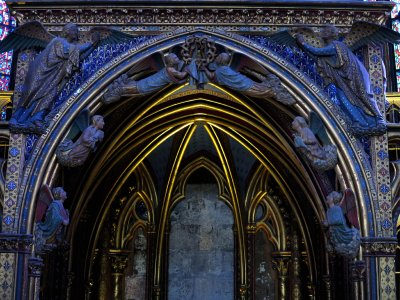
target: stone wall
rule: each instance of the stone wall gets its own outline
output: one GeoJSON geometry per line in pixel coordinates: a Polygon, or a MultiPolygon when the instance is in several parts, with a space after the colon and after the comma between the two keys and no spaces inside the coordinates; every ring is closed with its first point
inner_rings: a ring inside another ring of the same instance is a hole
{"type": "Polygon", "coordinates": [[[171,225],[169,251],[168,290],[168,299],[181,300],[191,299],[196,300],[232,300],[234,296],[234,251],[233,218],[232,212],[226,204],[218,199],[218,190],[216,184],[187,184],[186,197],[175,207],[171,215],[171,225]]]}

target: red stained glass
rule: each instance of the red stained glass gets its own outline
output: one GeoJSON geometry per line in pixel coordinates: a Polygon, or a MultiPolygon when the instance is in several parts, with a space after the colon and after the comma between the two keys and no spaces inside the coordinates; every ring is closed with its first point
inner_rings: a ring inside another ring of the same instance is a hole
{"type": "Polygon", "coordinates": [[[397,83],[397,91],[400,92],[400,72],[396,72],[396,77],[397,81],[396,79],[397,83]]]}

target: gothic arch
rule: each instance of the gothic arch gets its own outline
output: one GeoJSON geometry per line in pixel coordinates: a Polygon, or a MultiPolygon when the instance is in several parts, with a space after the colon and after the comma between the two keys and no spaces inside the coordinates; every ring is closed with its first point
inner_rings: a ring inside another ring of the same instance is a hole
{"type": "MultiPolygon", "coordinates": [[[[94,111],[100,108],[99,100],[101,93],[110,82],[131,67],[134,63],[155,52],[181,43],[189,36],[198,34],[211,36],[216,42],[233,50],[243,52],[248,56],[264,66],[269,70],[279,76],[286,86],[297,95],[298,101],[292,112],[303,116],[311,109],[330,122],[325,124],[333,141],[337,144],[339,150],[340,164],[338,171],[343,177],[341,183],[342,187],[352,187],[356,192],[363,236],[376,229],[373,220],[367,219],[368,211],[373,209],[372,201],[374,196],[371,192],[366,196],[362,189],[368,186],[368,192],[373,190],[372,181],[366,173],[363,157],[357,156],[361,148],[346,132],[343,123],[335,113],[335,109],[330,105],[324,92],[290,64],[271,51],[243,37],[214,30],[197,29],[195,30],[180,30],[154,38],[118,57],[102,68],[76,91],[63,105],[51,124],[47,133],[41,136],[25,171],[23,185],[25,189],[20,190],[19,199],[21,210],[16,223],[21,232],[31,232],[35,203],[34,199],[46,173],[53,168],[55,163],[53,154],[57,145],[76,116],[84,107],[89,107],[94,111]],[[364,171],[362,176],[357,174],[356,169],[364,171]],[[351,177],[347,177],[345,170],[350,171],[351,177]],[[33,170],[40,170],[37,175],[33,170]]],[[[152,101],[142,112],[143,116],[148,109],[157,104],[157,101],[152,101]]],[[[242,101],[243,105],[247,106],[246,101],[242,101]]],[[[135,120],[140,120],[140,114],[135,120]]]]}
{"type": "MultiPolygon", "coordinates": [[[[284,127],[271,116],[259,100],[250,99],[217,86],[218,95],[213,95],[206,91],[196,90],[193,94],[185,95],[183,86],[169,88],[139,104],[132,112],[125,115],[123,120],[113,133],[113,139],[104,144],[88,165],[85,177],[90,182],[85,186],[80,187],[80,194],[77,198],[73,218],[68,235],[73,246],[76,231],[87,207],[86,199],[92,199],[109,172],[118,164],[118,158],[134,153],[133,157],[121,170],[121,174],[107,192],[102,210],[108,211],[114,200],[118,198],[118,192],[135,171],[152,152],[169,138],[180,135],[178,155],[172,174],[178,174],[184,151],[197,128],[204,127],[215,147],[233,199],[232,204],[236,222],[243,223],[242,217],[238,212],[240,206],[234,181],[233,171],[229,169],[229,157],[224,155],[223,136],[229,137],[246,149],[260,164],[276,182],[282,191],[299,223],[310,257],[314,256],[310,221],[304,215],[304,208],[296,196],[293,188],[286,180],[283,170],[276,167],[276,162],[286,169],[308,203],[319,222],[325,218],[323,199],[324,192],[313,171],[295,152],[288,127],[284,127]]],[[[158,51],[181,44],[188,37],[194,35],[207,35],[224,47],[243,53],[277,75],[298,100],[292,108],[275,103],[269,104],[289,120],[298,115],[306,116],[310,111],[314,111],[324,120],[330,136],[339,149],[339,165],[335,168],[341,190],[350,186],[356,193],[362,236],[368,236],[376,231],[375,221],[367,216],[374,213],[374,181],[369,175],[369,163],[365,163],[364,151],[359,143],[346,133],[345,125],[323,91],[293,66],[268,49],[242,37],[214,30],[197,29],[193,30],[181,30],[156,37],[118,57],[102,67],[75,92],[62,106],[45,134],[40,137],[26,166],[18,199],[20,209],[15,227],[22,233],[32,233],[37,193],[42,183],[50,183],[58,168],[54,154],[57,146],[80,111],[87,107],[94,113],[103,109],[108,117],[115,109],[104,107],[99,100],[106,87],[116,78],[125,72],[142,59],[158,51]]],[[[241,286],[246,285],[246,253],[243,228],[238,234],[241,245],[241,286]]],[[[148,183],[146,204],[161,202],[152,184],[148,183]]],[[[93,231],[90,237],[90,253],[87,258],[91,259],[99,232],[93,231]]],[[[171,176],[164,197],[170,199],[173,192],[175,177],[171,176]]],[[[315,275],[318,263],[310,258],[311,277],[315,275]]],[[[95,224],[101,229],[106,220],[103,215],[95,224]]],[[[85,266],[86,280],[90,277],[90,267],[85,266]]],[[[285,241],[280,240],[277,249],[285,248],[285,241]]],[[[156,263],[161,266],[162,246],[156,263]]],[[[258,229],[269,232],[265,226],[259,224],[258,229]]],[[[159,275],[156,271],[154,283],[158,285],[159,275]]],[[[155,214],[149,206],[154,221],[155,214]]],[[[165,225],[160,225],[162,235],[165,225]]],[[[153,181],[149,174],[147,182],[153,181]]],[[[168,214],[167,209],[160,214],[168,214]]],[[[281,219],[275,223],[284,223],[281,219]]]]}

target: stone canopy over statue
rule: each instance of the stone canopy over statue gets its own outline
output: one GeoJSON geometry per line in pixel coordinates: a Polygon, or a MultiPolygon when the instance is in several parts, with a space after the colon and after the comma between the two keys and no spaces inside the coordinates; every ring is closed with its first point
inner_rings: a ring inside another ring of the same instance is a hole
{"type": "Polygon", "coordinates": [[[326,86],[333,84],[336,88],[336,95],[339,105],[347,120],[349,131],[356,136],[381,135],[386,131],[386,124],[375,100],[371,86],[370,78],[368,72],[363,64],[353,52],[369,43],[386,42],[394,43],[400,39],[399,34],[385,27],[370,23],[364,22],[355,22],[347,35],[343,41],[339,41],[339,33],[335,26],[330,25],[324,26],[319,34],[318,34],[307,28],[295,29],[291,31],[284,31],[269,37],[277,42],[297,47],[299,46],[316,59],[318,69],[323,77],[326,86]]]}

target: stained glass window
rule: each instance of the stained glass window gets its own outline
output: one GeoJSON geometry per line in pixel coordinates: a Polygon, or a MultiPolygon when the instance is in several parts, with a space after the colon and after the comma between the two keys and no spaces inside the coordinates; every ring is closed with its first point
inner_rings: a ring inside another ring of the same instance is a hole
{"type": "MultiPolygon", "coordinates": [[[[400,0],[395,0],[391,1],[396,3],[396,4],[392,11],[391,15],[392,19],[392,29],[400,33],[400,18],[399,14],[400,10],[400,0]]],[[[400,92],[400,44],[395,44],[394,47],[394,56],[396,73],[397,85],[397,91],[400,92]]]]}
{"type": "MultiPolygon", "coordinates": [[[[15,19],[11,16],[8,8],[4,0],[0,0],[0,40],[4,39],[13,29],[16,25],[15,19]]],[[[0,53],[0,90],[9,90],[10,74],[12,58],[12,52],[0,53]]]]}
{"type": "MultiPolygon", "coordinates": [[[[0,53],[0,91],[7,91],[9,90],[11,70],[12,56],[12,51],[8,52],[0,53]]],[[[15,18],[11,16],[8,8],[4,0],[0,0],[0,40],[2,40],[15,28],[16,24],[15,18]]],[[[0,108],[0,121],[6,121],[6,114],[7,106],[0,108]]]]}

